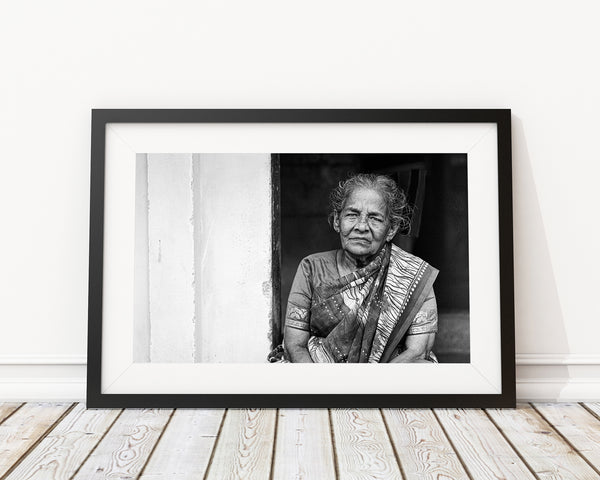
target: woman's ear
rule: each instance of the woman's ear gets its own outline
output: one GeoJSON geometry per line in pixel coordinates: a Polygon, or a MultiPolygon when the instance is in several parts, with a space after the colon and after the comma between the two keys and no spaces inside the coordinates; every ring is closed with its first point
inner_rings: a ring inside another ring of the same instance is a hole
{"type": "Polygon", "coordinates": [[[390,228],[386,237],[386,241],[388,242],[392,240],[398,231],[399,227],[398,225],[394,226],[392,225],[390,228]]]}
{"type": "Polygon", "coordinates": [[[333,226],[334,230],[338,233],[340,232],[340,225],[339,216],[338,212],[334,212],[333,221],[333,226]]]}

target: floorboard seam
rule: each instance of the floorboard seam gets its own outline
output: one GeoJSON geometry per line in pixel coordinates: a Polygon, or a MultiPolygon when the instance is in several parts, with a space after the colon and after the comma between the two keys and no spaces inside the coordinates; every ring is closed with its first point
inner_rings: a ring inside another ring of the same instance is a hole
{"type": "Polygon", "coordinates": [[[157,440],[151,450],[143,466],[140,471],[135,478],[136,480],[142,477],[143,473],[157,447],[161,440],[175,413],[176,409],[172,409],[171,413],[168,418],[159,435],[157,440]]]}
{"type": "Polygon", "coordinates": [[[48,435],[75,407],[78,403],[73,403],[50,425],[49,425],[42,435],[32,444],[2,476],[0,480],[3,480],[9,476],[22,462],[48,435]]]}
{"type": "Polygon", "coordinates": [[[595,418],[600,421],[600,416],[594,411],[588,407],[585,403],[581,402],[578,403],[589,413],[595,418]]]}
{"type": "Polygon", "coordinates": [[[225,420],[228,413],[229,409],[226,409],[223,414],[218,430],[216,438],[214,443],[212,449],[206,468],[205,472],[203,476],[203,480],[207,479],[211,468],[217,447],[221,438],[221,435],[225,420]]]}
{"type": "Polygon", "coordinates": [[[521,454],[517,448],[504,432],[494,420],[488,412],[487,409],[483,409],[484,414],[488,417],[491,422],[515,453],[519,457],[523,463],[532,474],[537,480],[541,480],[540,478],[534,470],[532,466],[526,460],[521,454]]]}
{"type": "Polygon", "coordinates": [[[279,414],[280,410],[276,409],[275,423],[274,428],[273,439],[272,454],[270,470],[269,476],[269,480],[274,480],[274,469],[275,463],[276,447],[278,428],[279,418],[279,414]]]}
{"type": "Polygon", "coordinates": [[[600,471],[567,439],[554,425],[536,408],[534,404],[531,405],[535,413],[539,415],[551,428],[558,436],[564,440],[566,444],[582,458],[594,471],[596,473],[600,476],[600,471]]]}
{"type": "Polygon", "coordinates": [[[330,435],[331,441],[331,445],[333,456],[333,464],[334,468],[335,478],[339,480],[340,477],[339,472],[339,468],[335,436],[331,412],[331,409],[327,409],[328,415],[330,435]]]}
{"type": "Polygon", "coordinates": [[[448,441],[452,449],[455,453],[466,474],[470,480],[475,480],[473,476],[469,470],[461,455],[451,438],[443,424],[440,420],[437,414],[435,409],[431,409],[431,410],[445,437],[448,441]]]}
{"type": "Polygon", "coordinates": [[[8,415],[1,421],[0,420],[0,425],[1,425],[12,416],[25,405],[25,403],[21,403],[15,410],[8,415]]]}
{"type": "Polygon", "coordinates": [[[406,473],[401,462],[400,457],[398,453],[396,448],[395,443],[391,435],[389,427],[384,413],[380,407],[379,412],[381,417],[393,452],[397,462],[401,475],[402,479],[407,479],[406,473]]]}
{"type": "Polygon", "coordinates": [[[106,430],[101,436],[94,446],[86,456],[77,468],[69,478],[71,480],[76,476],[83,466],[95,451],[99,445],[111,429],[122,414],[124,410],[122,408],[119,413],[111,423],[106,430]]]}

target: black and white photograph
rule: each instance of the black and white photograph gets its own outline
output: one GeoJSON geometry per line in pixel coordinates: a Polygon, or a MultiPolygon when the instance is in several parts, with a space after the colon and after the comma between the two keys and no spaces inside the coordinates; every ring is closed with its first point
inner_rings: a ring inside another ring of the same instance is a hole
{"type": "Polygon", "coordinates": [[[285,314],[277,341],[283,344],[270,360],[300,362],[439,363],[469,363],[468,215],[466,154],[276,154],[272,160],[279,163],[281,223],[281,312],[285,314]]]}
{"type": "Polygon", "coordinates": [[[137,154],[136,176],[135,325],[134,346],[135,362],[210,362],[375,363],[469,363],[469,339],[467,184],[466,154],[137,154]],[[239,203],[261,207],[251,188],[239,174],[241,166],[257,171],[268,162],[271,168],[263,169],[274,193],[271,199],[273,243],[270,277],[260,282],[267,291],[257,292],[258,300],[270,300],[273,309],[267,317],[244,298],[237,298],[236,279],[228,275],[228,259],[224,254],[220,266],[210,263],[212,240],[221,221],[239,227],[239,250],[253,239],[244,210],[234,208],[234,196],[221,197],[225,182],[241,182],[234,189],[239,203]],[[220,310],[234,308],[227,322],[216,321],[220,310]]]}
{"type": "Polygon", "coordinates": [[[485,116],[469,111],[193,111],[115,111],[94,111],[97,137],[93,177],[104,182],[92,210],[92,240],[91,278],[102,278],[102,290],[90,289],[90,375],[99,401],[136,404],[146,398],[153,403],[178,399],[178,405],[240,405],[250,397],[264,405],[327,404],[345,405],[360,394],[364,406],[393,401],[413,405],[419,402],[511,402],[511,393],[505,385],[510,374],[511,323],[511,267],[504,259],[511,248],[506,183],[502,183],[510,166],[506,141],[506,112],[489,111],[485,116]],[[93,243],[102,238],[101,251],[93,243]]]}

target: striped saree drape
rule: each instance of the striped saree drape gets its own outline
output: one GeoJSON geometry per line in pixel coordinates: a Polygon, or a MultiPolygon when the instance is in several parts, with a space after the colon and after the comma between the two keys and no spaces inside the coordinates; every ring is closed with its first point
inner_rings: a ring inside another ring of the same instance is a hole
{"type": "Polygon", "coordinates": [[[423,260],[408,253],[392,244],[387,244],[373,261],[364,267],[341,278],[336,282],[316,288],[310,312],[311,326],[315,334],[308,340],[308,350],[314,362],[384,363],[389,361],[422,305],[437,275],[438,271],[423,260]]]}

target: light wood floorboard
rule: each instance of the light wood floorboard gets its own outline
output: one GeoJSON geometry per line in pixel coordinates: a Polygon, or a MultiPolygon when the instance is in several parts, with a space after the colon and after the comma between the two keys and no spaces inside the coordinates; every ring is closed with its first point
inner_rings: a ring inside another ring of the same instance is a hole
{"type": "Polygon", "coordinates": [[[513,479],[517,480],[534,479],[535,477],[526,465],[483,411],[467,409],[442,409],[435,412],[437,416],[471,477],[477,479],[513,479]]]}
{"type": "Polygon", "coordinates": [[[0,424],[8,417],[12,414],[22,405],[21,403],[3,402],[4,403],[0,403],[0,424]]]}
{"type": "Polygon", "coordinates": [[[377,478],[394,479],[403,479],[380,411],[375,409],[332,409],[331,414],[338,465],[339,478],[357,480],[377,478]]]}
{"type": "Polygon", "coordinates": [[[598,480],[598,475],[577,452],[570,447],[558,433],[530,406],[521,406],[516,409],[488,410],[490,416],[508,440],[521,455],[534,473],[541,479],[548,479],[565,480],[569,479],[590,480],[598,480]]]}
{"type": "Polygon", "coordinates": [[[149,457],[173,410],[143,410],[133,409],[123,411],[108,433],[104,437],[73,478],[80,480],[119,479],[134,479],[138,477],[149,457]]]}
{"type": "Polygon", "coordinates": [[[331,430],[328,411],[324,409],[288,409],[279,411],[278,425],[273,472],[273,479],[302,479],[329,480],[336,479],[331,430]]]}
{"type": "Polygon", "coordinates": [[[66,480],[70,479],[110,427],[120,412],[119,410],[86,410],[83,404],[79,404],[53,429],[48,434],[22,462],[7,476],[7,480],[66,480]]]}
{"type": "Polygon", "coordinates": [[[83,404],[55,403],[0,403],[0,480],[37,480],[108,479],[127,480],[248,479],[271,480],[395,479],[420,480],[577,479],[600,479],[600,403],[585,403],[521,405],[516,409],[234,409],[87,410],[83,404]]]}
{"type": "Polygon", "coordinates": [[[225,412],[221,409],[201,410],[183,409],[175,411],[170,422],[146,466],[140,479],[151,480],[159,478],[174,478],[181,480],[203,478],[208,466],[225,412]]]}
{"type": "Polygon", "coordinates": [[[400,462],[406,480],[438,480],[444,478],[459,480],[470,479],[432,411],[427,409],[412,410],[406,409],[383,409],[383,415],[387,425],[389,434],[400,462]]]}
{"type": "Polygon", "coordinates": [[[207,479],[223,480],[228,479],[268,479],[271,471],[273,448],[277,411],[273,409],[232,409],[227,412],[208,473],[207,479]]]}
{"type": "Polygon", "coordinates": [[[600,402],[596,403],[584,403],[583,406],[596,416],[596,417],[600,419],[600,402]]]}
{"type": "Polygon", "coordinates": [[[19,461],[37,442],[41,440],[48,431],[68,410],[72,405],[68,403],[55,403],[51,404],[35,403],[28,403],[17,410],[0,425],[0,477],[9,472],[19,461]]]}
{"type": "Polygon", "coordinates": [[[595,468],[598,478],[600,478],[600,421],[582,406],[575,403],[573,404],[533,404],[536,409],[577,451],[581,455],[595,468]]]}

